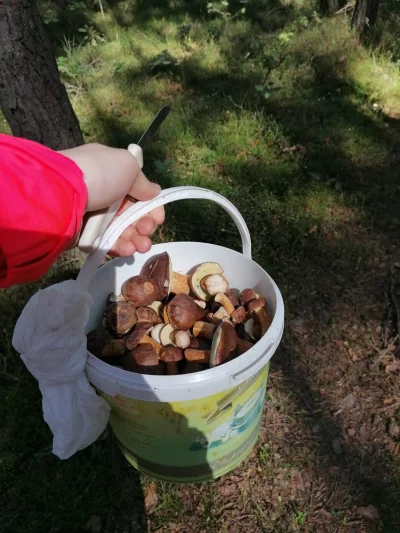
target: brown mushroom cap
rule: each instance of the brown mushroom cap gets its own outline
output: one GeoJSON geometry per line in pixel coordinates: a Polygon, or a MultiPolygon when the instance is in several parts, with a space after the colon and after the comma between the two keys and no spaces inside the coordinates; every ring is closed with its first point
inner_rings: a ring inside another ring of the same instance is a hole
{"type": "Polygon", "coordinates": [[[205,292],[201,285],[201,280],[210,275],[215,274],[223,274],[223,270],[221,266],[214,262],[207,262],[203,263],[196,268],[192,270],[189,279],[190,286],[193,292],[198,299],[206,301],[211,299],[213,297],[211,295],[205,292]]]}
{"type": "Polygon", "coordinates": [[[129,278],[123,283],[121,291],[126,300],[136,307],[149,305],[158,299],[159,299],[159,287],[156,281],[146,276],[140,275],[129,278]]]}
{"type": "Polygon", "coordinates": [[[250,301],[247,306],[248,312],[251,313],[255,312],[265,306],[265,302],[266,303],[264,298],[258,298],[250,301]]]}
{"type": "Polygon", "coordinates": [[[150,323],[141,322],[143,323],[138,323],[133,331],[125,336],[124,339],[125,344],[128,350],[134,349],[139,343],[142,338],[148,333],[152,326],[150,323]]]}
{"type": "Polygon", "coordinates": [[[239,307],[235,309],[231,316],[232,320],[235,324],[238,324],[244,321],[246,317],[246,311],[244,306],[239,306],[239,307]]]}
{"type": "Polygon", "coordinates": [[[253,289],[247,288],[242,291],[240,295],[240,299],[243,306],[252,300],[253,300],[257,298],[257,294],[256,293],[253,289]]]}
{"type": "Polygon", "coordinates": [[[218,327],[213,338],[210,357],[210,367],[214,367],[224,362],[236,347],[238,343],[238,336],[233,326],[227,322],[222,322],[218,327]]]}
{"type": "Polygon", "coordinates": [[[160,300],[166,298],[169,294],[170,280],[172,272],[172,264],[168,253],[164,252],[153,256],[146,261],[141,270],[141,275],[146,276],[154,280],[158,284],[160,296],[160,300]]]}
{"type": "Polygon", "coordinates": [[[153,324],[156,324],[161,322],[155,310],[150,308],[151,307],[137,307],[136,310],[137,322],[140,323],[145,322],[153,324]]]}
{"type": "Polygon", "coordinates": [[[185,294],[177,294],[168,305],[167,311],[170,324],[175,329],[189,330],[197,320],[199,313],[204,311],[198,306],[191,297],[185,294]]]}
{"type": "Polygon", "coordinates": [[[94,355],[101,358],[105,344],[111,340],[111,336],[105,329],[101,328],[97,328],[90,331],[87,335],[87,350],[94,355]]]}
{"type": "Polygon", "coordinates": [[[160,354],[160,360],[163,362],[167,363],[174,362],[178,362],[182,360],[183,356],[182,352],[179,348],[172,346],[168,346],[161,349],[160,354]]]}
{"type": "Polygon", "coordinates": [[[155,373],[158,365],[158,358],[155,349],[149,344],[140,344],[132,350],[127,353],[123,358],[123,368],[126,370],[135,372],[140,373],[155,373]]]}
{"type": "Polygon", "coordinates": [[[124,335],[136,324],[137,320],[135,307],[131,303],[127,302],[117,302],[112,304],[108,306],[105,312],[106,326],[118,335],[124,335]]]}

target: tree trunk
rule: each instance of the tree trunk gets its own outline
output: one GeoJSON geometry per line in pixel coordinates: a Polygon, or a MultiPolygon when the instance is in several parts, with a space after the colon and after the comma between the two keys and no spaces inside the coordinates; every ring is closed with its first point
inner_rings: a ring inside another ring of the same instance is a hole
{"type": "Polygon", "coordinates": [[[84,143],[79,124],[71,105],[65,88],[60,79],[55,57],[35,0],[0,0],[0,106],[6,119],[10,126],[13,135],[36,141],[56,150],[67,149],[84,143]]]}
{"type": "Polygon", "coordinates": [[[351,25],[352,27],[360,37],[363,37],[369,28],[373,26],[376,22],[379,8],[379,0],[357,0],[353,14],[351,25]]]}
{"type": "Polygon", "coordinates": [[[344,0],[321,0],[320,4],[323,12],[329,14],[333,14],[337,12],[340,8],[344,6],[344,0]]]}

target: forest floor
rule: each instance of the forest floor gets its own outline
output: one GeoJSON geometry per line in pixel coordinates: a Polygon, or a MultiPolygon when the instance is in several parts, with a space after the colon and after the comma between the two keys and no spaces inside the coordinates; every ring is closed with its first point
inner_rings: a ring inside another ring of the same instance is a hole
{"type": "MultiPolygon", "coordinates": [[[[253,451],[240,467],[219,479],[196,486],[172,485],[138,474],[122,456],[111,433],[65,462],[51,454],[51,433],[42,418],[41,399],[37,384],[10,346],[15,322],[28,298],[39,288],[76,275],[78,264],[60,261],[41,282],[1,292],[2,335],[0,339],[0,533],[95,533],[172,532],[177,533],[400,532],[400,349],[396,329],[390,319],[400,308],[400,73],[398,65],[360,45],[352,34],[345,14],[321,19],[309,2],[257,0],[239,3],[218,4],[223,13],[208,13],[206,1],[107,1],[102,15],[96,3],[72,0],[61,8],[43,1],[43,11],[62,75],[86,139],[121,147],[137,140],[161,105],[173,107],[156,140],[146,151],[144,172],[164,187],[193,184],[210,188],[229,198],[244,216],[252,235],[254,260],[269,272],[283,293],[286,315],[284,339],[272,360],[261,434],[253,451]]],[[[210,242],[239,250],[240,242],[233,223],[216,207],[204,202],[183,202],[166,207],[167,219],[156,235],[156,241],[188,240],[210,242]]]]}

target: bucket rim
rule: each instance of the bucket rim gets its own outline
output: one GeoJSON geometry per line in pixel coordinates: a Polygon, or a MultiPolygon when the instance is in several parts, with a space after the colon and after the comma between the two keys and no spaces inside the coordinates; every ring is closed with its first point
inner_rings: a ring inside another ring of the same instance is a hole
{"type": "MultiPolygon", "coordinates": [[[[254,366],[270,352],[268,360],[261,362],[264,367],[272,356],[282,337],[284,326],[284,303],[280,290],[273,278],[258,263],[241,253],[233,249],[209,243],[190,241],[174,241],[167,243],[159,243],[152,246],[151,250],[163,249],[171,244],[193,244],[222,249],[241,256],[242,258],[255,264],[271,283],[276,299],[276,307],[273,320],[266,334],[248,351],[232,360],[216,367],[193,373],[170,376],[156,376],[131,372],[112,366],[96,357],[87,350],[87,366],[91,372],[104,375],[128,387],[133,387],[153,391],[157,389],[163,389],[186,388],[191,385],[208,382],[228,375],[234,379],[236,374],[241,374],[246,370],[254,366]]],[[[110,268],[114,265],[116,269],[128,258],[118,257],[100,266],[97,272],[105,268],[110,268]]]]}

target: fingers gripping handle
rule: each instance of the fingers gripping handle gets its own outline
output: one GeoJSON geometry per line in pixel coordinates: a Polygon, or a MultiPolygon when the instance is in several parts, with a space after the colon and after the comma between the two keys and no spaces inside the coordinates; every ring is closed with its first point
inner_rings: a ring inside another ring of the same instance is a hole
{"type": "MultiPolygon", "coordinates": [[[[89,214],[83,231],[79,239],[78,248],[84,252],[89,254],[95,252],[99,247],[103,235],[113,219],[122,203],[123,199],[122,198],[109,207],[90,213],[89,214]]],[[[128,147],[128,151],[134,156],[141,169],[143,166],[143,153],[141,147],[135,144],[130,144],[128,147]]]]}
{"type": "Polygon", "coordinates": [[[103,236],[97,250],[88,257],[79,274],[77,280],[85,290],[88,288],[105,256],[124,230],[131,224],[135,222],[155,208],[165,205],[174,201],[188,199],[202,199],[214,201],[222,207],[233,219],[239,231],[242,241],[242,245],[243,255],[251,259],[251,237],[247,226],[242,216],[235,206],[223,196],[210,190],[191,186],[184,186],[182,187],[176,187],[164,190],[155,198],[145,202],[139,201],[122,214],[108,227],[103,236]]]}

